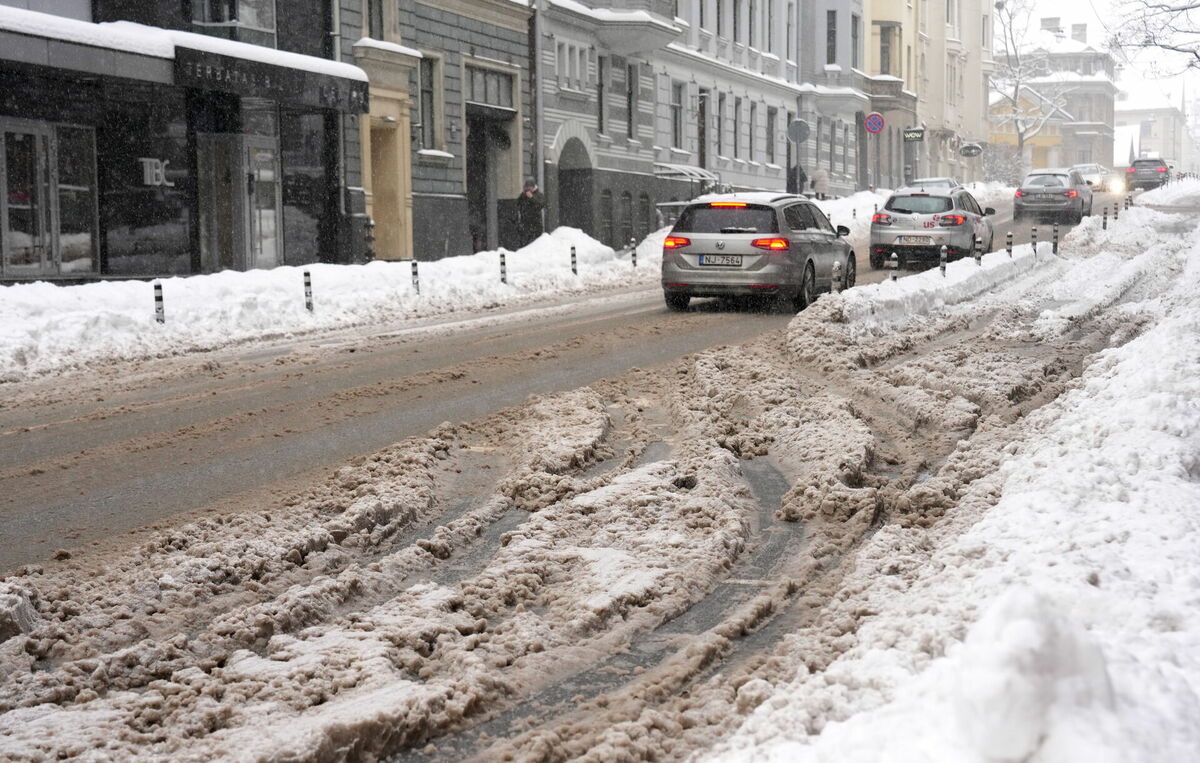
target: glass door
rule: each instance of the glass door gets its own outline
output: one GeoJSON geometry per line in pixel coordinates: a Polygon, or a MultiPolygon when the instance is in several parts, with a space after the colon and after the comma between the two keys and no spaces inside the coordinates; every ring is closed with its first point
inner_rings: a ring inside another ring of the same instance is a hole
{"type": "Polygon", "coordinates": [[[4,125],[2,147],[3,170],[0,175],[3,204],[0,208],[0,235],[3,245],[3,271],[6,276],[45,275],[54,267],[51,228],[51,207],[48,127],[35,126],[23,127],[4,125]]]}
{"type": "Polygon", "coordinates": [[[282,263],[281,193],[278,144],[274,138],[246,137],[246,159],[248,190],[248,210],[247,231],[249,247],[248,256],[250,268],[272,268],[282,263]]]}

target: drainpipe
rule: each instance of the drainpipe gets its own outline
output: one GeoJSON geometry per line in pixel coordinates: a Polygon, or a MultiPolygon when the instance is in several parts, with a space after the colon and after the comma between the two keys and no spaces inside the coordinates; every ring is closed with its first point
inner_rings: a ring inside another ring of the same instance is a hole
{"type": "Polygon", "coordinates": [[[535,148],[536,174],[538,185],[544,192],[545,182],[543,99],[543,48],[542,17],[545,6],[545,0],[535,0],[534,14],[534,70],[532,74],[536,87],[534,95],[535,123],[535,148]]]}
{"type": "MultiPolygon", "coordinates": [[[[337,170],[339,190],[338,198],[340,215],[344,218],[347,212],[346,196],[347,192],[347,187],[345,175],[345,125],[346,115],[339,113],[338,122],[338,133],[337,170]]],[[[329,6],[331,15],[332,60],[342,62],[342,48],[340,14],[340,0],[330,0],[329,6]]]]}

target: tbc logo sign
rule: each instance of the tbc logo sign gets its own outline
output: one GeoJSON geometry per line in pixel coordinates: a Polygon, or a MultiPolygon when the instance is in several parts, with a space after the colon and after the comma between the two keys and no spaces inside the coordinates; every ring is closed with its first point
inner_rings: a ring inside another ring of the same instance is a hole
{"type": "Polygon", "coordinates": [[[166,168],[169,164],[169,160],[166,161],[155,158],[139,158],[138,162],[141,162],[143,171],[143,184],[147,186],[164,187],[174,187],[175,184],[166,178],[166,168]]]}

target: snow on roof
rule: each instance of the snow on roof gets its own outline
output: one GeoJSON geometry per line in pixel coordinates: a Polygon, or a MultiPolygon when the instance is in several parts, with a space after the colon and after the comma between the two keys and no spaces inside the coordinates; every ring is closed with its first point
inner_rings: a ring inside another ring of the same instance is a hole
{"type": "Polygon", "coordinates": [[[130,53],[169,59],[174,58],[174,45],[161,29],[106,23],[99,24],[67,18],[55,15],[4,6],[0,6],[0,30],[102,48],[118,50],[130,53]]]}
{"type": "Polygon", "coordinates": [[[369,47],[410,56],[416,58],[423,58],[423,54],[418,50],[394,43],[380,40],[368,37],[362,37],[354,43],[354,47],[369,47]]]}
{"type": "Polygon", "coordinates": [[[1076,40],[1067,35],[1040,29],[1031,34],[1027,50],[1042,50],[1054,54],[1062,54],[1092,52],[1103,52],[1093,46],[1076,40]]]}
{"type": "Polygon", "coordinates": [[[0,6],[0,30],[162,58],[174,59],[177,46],[289,68],[366,82],[368,78],[364,71],[351,64],[188,32],[147,26],[126,21],[94,23],[65,18],[51,14],[0,6]]]}
{"type": "Polygon", "coordinates": [[[1070,71],[1055,71],[1043,76],[1029,79],[1028,82],[1035,84],[1040,83],[1044,84],[1059,83],[1075,83],[1098,82],[1113,83],[1113,79],[1104,71],[1086,75],[1070,71]]]}
{"type": "Polygon", "coordinates": [[[1170,96],[1148,83],[1143,82],[1134,87],[1130,87],[1124,90],[1115,105],[1116,111],[1168,110],[1172,109],[1179,110],[1179,106],[1174,102],[1170,96]]]}
{"type": "Polygon", "coordinates": [[[599,8],[592,8],[576,0],[549,0],[550,4],[599,21],[606,22],[620,21],[629,22],[641,22],[650,23],[669,30],[677,30],[672,24],[643,10],[636,10],[630,11],[599,8]]]}

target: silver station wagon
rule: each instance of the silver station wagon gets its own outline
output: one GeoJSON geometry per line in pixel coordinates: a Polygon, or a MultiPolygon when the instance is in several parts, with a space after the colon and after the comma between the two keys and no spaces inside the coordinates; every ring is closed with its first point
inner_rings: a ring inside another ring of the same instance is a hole
{"type": "Polygon", "coordinates": [[[953,260],[970,255],[973,249],[975,238],[979,237],[985,252],[991,251],[994,237],[992,224],[987,218],[996,213],[993,208],[982,209],[968,191],[962,188],[939,190],[913,187],[899,190],[890,197],[883,208],[872,217],[869,257],[872,268],[879,269],[891,263],[902,269],[912,264],[932,265],[940,261],[940,250],[943,245],[947,247],[947,259],[953,260]]]}
{"type": "Polygon", "coordinates": [[[843,282],[848,289],[855,281],[855,254],[842,237],[850,232],[843,226],[834,227],[817,206],[800,196],[767,192],[747,192],[700,197],[685,208],[664,243],[662,277],[665,302],[671,310],[686,310],[691,297],[770,297],[797,311],[811,303],[819,293],[831,290],[834,264],[840,262],[843,282]]]}

